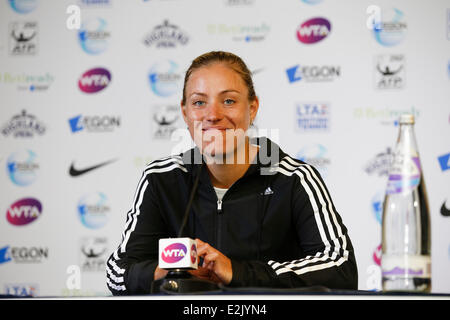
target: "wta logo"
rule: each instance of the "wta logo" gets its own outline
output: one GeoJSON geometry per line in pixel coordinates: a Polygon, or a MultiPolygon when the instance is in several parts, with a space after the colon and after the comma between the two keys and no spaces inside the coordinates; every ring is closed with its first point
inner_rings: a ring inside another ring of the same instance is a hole
{"type": "Polygon", "coordinates": [[[306,44],[310,44],[318,42],[322,40],[328,36],[331,31],[331,24],[326,18],[313,18],[306,21],[301,24],[297,29],[297,37],[299,41],[306,44]]]}
{"type": "Polygon", "coordinates": [[[181,243],[173,243],[165,248],[162,252],[161,258],[162,258],[164,262],[169,263],[173,263],[177,262],[181,260],[186,256],[187,250],[187,249],[185,245],[181,243]]]}
{"type": "Polygon", "coordinates": [[[36,220],[42,213],[42,204],[37,200],[33,198],[25,198],[17,201],[10,206],[7,210],[6,217],[9,223],[13,225],[19,226],[28,224],[36,220]]]}
{"type": "Polygon", "coordinates": [[[382,245],[380,244],[374,251],[372,255],[373,261],[374,261],[376,265],[381,266],[382,252],[382,245]]]}
{"type": "Polygon", "coordinates": [[[111,73],[107,69],[101,68],[94,68],[87,71],[79,78],[78,85],[80,90],[86,93],[95,93],[100,91],[106,88],[109,84],[111,80],[111,73]]]}

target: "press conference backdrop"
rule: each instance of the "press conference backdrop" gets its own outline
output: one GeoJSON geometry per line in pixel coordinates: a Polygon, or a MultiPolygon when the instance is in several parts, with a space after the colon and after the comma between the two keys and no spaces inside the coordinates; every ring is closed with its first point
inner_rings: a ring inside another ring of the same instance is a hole
{"type": "Polygon", "coordinates": [[[398,134],[397,119],[401,113],[410,112],[416,117],[416,133],[431,210],[432,232],[432,292],[450,292],[450,143],[450,1],[285,0],[281,1],[247,0],[78,0],[67,1],[33,0],[1,0],[0,6],[0,293],[41,296],[108,295],[105,279],[105,261],[118,244],[139,178],[147,162],[190,148],[191,143],[179,107],[185,70],[196,56],[211,50],[231,51],[242,57],[254,74],[255,87],[260,100],[260,109],[255,123],[256,135],[266,136],[278,142],[286,152],[315,166],[320,170],[353,241],[358,264],[360,290],[380,290],[381,211],[390,157],[398,134]]]}

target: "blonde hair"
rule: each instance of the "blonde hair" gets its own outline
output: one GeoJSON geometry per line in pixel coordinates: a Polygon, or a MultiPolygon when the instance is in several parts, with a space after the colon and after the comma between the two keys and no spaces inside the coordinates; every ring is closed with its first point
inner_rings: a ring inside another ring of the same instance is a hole
{"type": "Polygon", "coordinates": [[[208,66],[215,63],[223,63],[227,65],[237,73],[239,74],[246,85],[248,90],[248,100],[253,101],[256,97],[252,78],[251,73],[242,59],[238,56],[232,53],[221,51],[212,51],[199,56],[194,59],[187,71],[185,76],[183,90],[182,105],[185,105],[186,101],[186,97],[185,93],[186,85],[191,75],[194,71],[203,67],[208,66]]]}

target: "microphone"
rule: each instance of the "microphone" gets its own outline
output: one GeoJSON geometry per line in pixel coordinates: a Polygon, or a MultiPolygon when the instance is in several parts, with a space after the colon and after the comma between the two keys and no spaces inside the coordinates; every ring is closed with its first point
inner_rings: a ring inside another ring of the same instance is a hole
{"type": "Polygon", "coordinates": [[[163,269],[169,270],[168,274],[163,279],[152,281],[151,293],[188,293],[218,290],[219,287],[214,282],[193,277],[187,270],[198,269],[198,261],[196,240],[186,237],[182,237],[187,224],[191,207],[198,185],[203,164],[203,161],[198,170],[189,199],[178,234],[178,238],[164,238],[159,240],[159,262],[158,266],[163,269]]]}

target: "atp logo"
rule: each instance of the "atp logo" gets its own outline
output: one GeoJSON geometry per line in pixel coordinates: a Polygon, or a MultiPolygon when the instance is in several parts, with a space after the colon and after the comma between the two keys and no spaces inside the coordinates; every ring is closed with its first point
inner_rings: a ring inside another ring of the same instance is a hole
{"type": "Polygon", "coordinates": [[[166,247],[162,252],[162,259],[167,263],[173,263],[177,262],[181,260],[186,256],[187,250],[186,246],[181,243],[173,243],[166,247]]]}

